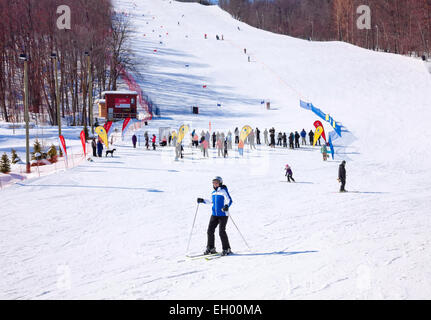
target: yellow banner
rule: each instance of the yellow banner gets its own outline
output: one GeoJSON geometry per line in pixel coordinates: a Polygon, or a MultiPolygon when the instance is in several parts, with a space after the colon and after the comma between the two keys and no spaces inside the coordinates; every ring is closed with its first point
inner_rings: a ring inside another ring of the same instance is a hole
{"type": "Polygon", "coordinates": [[[187,125],[183,125],[179,128],[178,135],[177,144],[180,144],[184,138],[185,136],[189,131],[189,126],[187,125]]]}
{"type": "Polygon", "coordinates": [[[247,125],[245,126],[241,129],[240,136],[240,140],[244,142],[248,135],[251,133],[252,129],[250,126],[247,125]]]}
{"type": "Polygon", "coordinates": [[[108,140],[107,134],[105,128],[102,126],[100,126],[96,128],[95,131],[102,140],[106,146],[109,149],[108,140]]]}
{"type": "Polygon", "coordinates": [[[323,128],[322,126],[318,126],[316,129],[316,133],[315,131],[313,145],[314,147],[316,143],[322,134],[323,132],[323,128]]]}

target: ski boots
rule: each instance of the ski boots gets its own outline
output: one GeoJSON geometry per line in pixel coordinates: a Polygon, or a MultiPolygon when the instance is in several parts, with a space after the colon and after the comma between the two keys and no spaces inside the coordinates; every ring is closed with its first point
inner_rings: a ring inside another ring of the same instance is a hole
{"type": "Polygon", "coordinates": [[[215,248],[207,248],[205,252],[204,251],[204,255],[215,254],[217,253],[215,248]]]}
{"type": "Polygon", "coordinates": [[[232,254],[232,252],[230,248],[229,249],[223,250],[221,254],[221,256],[225,256],[231,254],[232,254]]]}

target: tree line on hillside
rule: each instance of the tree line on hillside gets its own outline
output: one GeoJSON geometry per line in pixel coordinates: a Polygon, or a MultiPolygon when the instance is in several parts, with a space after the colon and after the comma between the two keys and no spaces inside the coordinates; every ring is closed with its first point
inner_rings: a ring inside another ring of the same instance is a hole
{"type": "Polygon", "coordinates": [[[57,12],[58,0],[22,0],[18,1],[0,0],[0,62],[0,119],[9,122],[22,122],[24,118],[24,72],[23,61],[18,58],[24,53],[28,59],[29,107],[32,114],[44,114],[51,125],[57,124],[57,100],[55,82],[55,63],[56,59],[58,70],[57,75],[60,100],[60,112],[62,117],[68,117],[71,126],[88,124],[89,114],[89,71],[93,82],[93,98],[105,90],[116,90],[121,67],[133,67],[132,56],[127,42],[131,32],[130,22],[127,15],[114,12],[110,0],[64,0],[60,3],[70,7],[71,17],[71,29],[58,29],[57,22],[60,16],[57,12]]]}
{"type": "Polygon", "coordinates": [[[369,49],[380,50],[400,54],[430,55],[431,49],[431,0],[251,0],[219,0],[220,7],[229,12],[234,18],[258,28],[273,32],[316,41],[343,41],[369,49]],[[371,29],[358,29],[357,20],[362,15],[357,13],[357,9],[363,5],[369,6],[371,15],[371,29]]]}

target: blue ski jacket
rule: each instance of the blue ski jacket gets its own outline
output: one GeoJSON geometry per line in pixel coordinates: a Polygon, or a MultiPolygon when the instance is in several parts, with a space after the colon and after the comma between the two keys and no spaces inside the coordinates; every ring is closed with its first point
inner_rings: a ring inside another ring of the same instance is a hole
{"type": "Polygon", "coordinates": [[[217,189],[212,192],[211,200],[205,199],[204,202],[206,204],[212,203],[212,215],[215,216],[228,216],[228,212],[226,211],[227,212],[222,211],[222,209],[226,204],[230,207],[232,203],[232,199],[230,195],[229,194],[228,189],[226,186],[222,185],[222,186],[217,188],[217,189]]]}

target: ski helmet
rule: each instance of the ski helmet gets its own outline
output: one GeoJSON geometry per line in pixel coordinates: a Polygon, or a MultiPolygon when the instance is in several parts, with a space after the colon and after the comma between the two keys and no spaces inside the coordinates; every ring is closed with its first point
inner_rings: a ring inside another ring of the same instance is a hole
{"type": "Polygon", "coordinates": [[[223,180],[220,176],[216,176],[212,181],[214,182],[215,181],[219,181],[220,184],[223,184],[223,180]]]}

